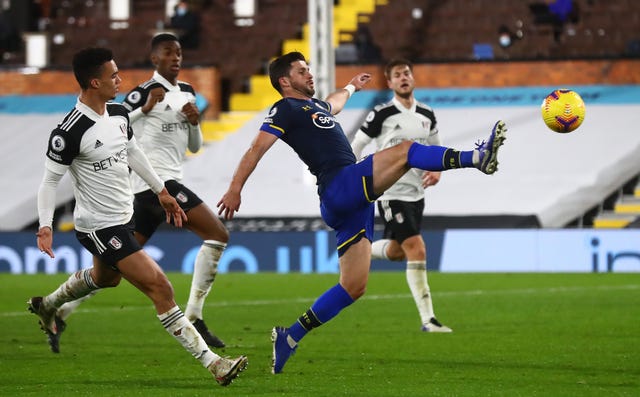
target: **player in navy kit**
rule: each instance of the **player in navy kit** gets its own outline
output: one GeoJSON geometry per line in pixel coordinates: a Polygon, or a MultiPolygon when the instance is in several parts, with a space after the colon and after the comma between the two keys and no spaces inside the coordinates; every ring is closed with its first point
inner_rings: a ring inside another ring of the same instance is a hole
{"type": "MultiPolygon", "coordinates": [[[[191,288],[185,314],[210,346],[220,348],[225,346],[224,342],[209,331],[202,314],[204,302],[216,277],[218,261],[228,242],[229,234],[220,220],[196,194],[180,183],[187,149],[194,154],[201,148],[203,140],[199,122],[199,112],[195,102],[195,91],[191,85],[178,79],[182,58],[182,50],[177,38],[173,34],[160,33],[151,40],[151,60],[156,69],[151,79],[139,85],[128,94],[123,105],[128,111],[134,133],[154,169],[163,181],[165,186],[188,216],[184,226],[199,236],[203,241],[195,261],[191,288]]],[[[135,239],[143,246],[164,220],[163,211],[148,184],[134,172],[131,179],[134,194],[134,215],[135,239]]],[[[56,320],[62,330],[65,326],[65,320],[83,300],[78,300],[64,305],[58,311],[56,320]]]]}
{"type": "Polygon", "coordinates": [[[233,359],[224,358],[212,352],[191,323],[186,318],[175,302],[171,284],[160,267],[141,247],[134,237],[130,222],[133,215],[133,197],[129,176],[129,167],[141,176],[157,196],[166,214],[165,219],[179,227],[188,220],[185,213],[170,194],[138,145],[129,124],[128,112],[121,104],[107,103],[114,98],[121,82],[111,51],[103,48],[88,48],[73,55],[73,70],[82,91],[74,108],[50,135],[43,179],[38,192],[39,229],[37,235],[38,249],[54,258],[52,225],[57,185],[66,172],[70,172],[75,199],[74,220],[77,238],[84,247],[93,254],[93,267],[78,271],[49,295],[32,297],[28,302],[28,309],[38,316],[40,324],[52,347],[51,339],[57,339],[59,335],[55,318],[57,309],[66,302],[79,299],[100,288],[116,287],[124,278],[146,295],[154,304],[158,319],[169,334],[175,339],[214,376],[221,385],[226,386],[246,367],[247,359],[243,356],[233,359]]]}
{"type": "Polygon", "coordinates": [[[299,342],[310,330],[325,323],[364,294],[368,278],[371,258],[371,243],[373,236],[374,201],[411,168],[439,171],[455,168],[476,168],[489,175],[497,170],[497,151],[504,141],[506,128],[502,120],[496,123],[487,141],[480,143],[476,150],[461,151],[439,146],[426,146],[407,141],[369,156],[358,163],[349,143],[334,115],[341,111],[350,96],[364,87],[371,77],[367,72],[356,75],[345,88],[330,94],[325,101],[312,98],[315,93],[313,78],[304,56],[298,52],[291,52],[274,59],[268,68],[272,86],[284,97],[273,105],[259,132],[240,161],[228,189],[218,203],[219,211],[227,219],[231,219],[240,206],[242,188],[264,154],[280,138],[294,150],[317,179],[321,216],[336,232],[340,271],[339,283],[332,287],[319,297],[312,306],[289,327],[275,327],[272,331],[273,350],[272,373],[280,373],[289,357],[296,351],[299,342]]]}

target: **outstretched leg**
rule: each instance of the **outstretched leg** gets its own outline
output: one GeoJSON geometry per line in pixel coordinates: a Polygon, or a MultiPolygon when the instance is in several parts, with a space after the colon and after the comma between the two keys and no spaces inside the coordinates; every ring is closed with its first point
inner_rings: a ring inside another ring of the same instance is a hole
{"type": "Polygon", "coordinates": [[[443,171],[456,168],[476,168],[486,174],[492,174],[497,170],[498,162],[497,156],[499,148],[506,138],[507,127],[503,121],[497,121],[487,139],[476,144],[476,149],[468,151],[460,151],[450,148],[439,146],[426,146],[413,142],[407,141],[373,154],[373,176],[374,190],[375,194],[381,194],[388,189],[411,168],[417,168],[429,171],[443,171]]]}

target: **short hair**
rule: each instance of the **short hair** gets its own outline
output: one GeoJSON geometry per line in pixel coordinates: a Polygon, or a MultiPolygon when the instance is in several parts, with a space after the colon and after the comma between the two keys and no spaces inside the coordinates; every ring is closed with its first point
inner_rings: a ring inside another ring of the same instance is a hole
{"type": "Polygon", "coordinates": [[[72,66],[75,78],[82,89],[85,90],[89,88],[91,79],[99,77],[104,63],[113,60],[113,54],[110,49],[98,47],[90,47],[79,51],[73,55],[72,66]]]}
{"type": "Polygon", "coordinates": [[[179,42],[179,39],[174,34],[170,33],[159,33],[152,38],[151,45],[151,50],[152,52],[156,50],[157,46],[165,42],[179,42]]]}
{"type": "Polygon", "coordinates": [[[295,52],[290,52],[279,57],[272,61],[269,65],[269,75],[272,86],[280,93],[282,94],[282,89],[279,82],[279,78],[288,76],[291,70],[291,63],[298,61],[302,61],[307,62],[304,56],[301,52],[293,51],[295,52]]]}
{"type": "Polygon", "coordinates": [[[384,73],[387,80],[391,79],[391,71],[394,67],[399,66],[408,66],[408,67],[411,72],[413,69],[413,65],[409,60],[402,58],[395,58],[397,59],[393,59],[386,64],[384,73]]]}

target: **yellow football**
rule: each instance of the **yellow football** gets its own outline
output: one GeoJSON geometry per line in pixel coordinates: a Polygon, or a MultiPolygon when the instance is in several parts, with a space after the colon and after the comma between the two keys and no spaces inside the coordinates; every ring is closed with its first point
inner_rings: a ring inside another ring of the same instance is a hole
{"type": "Polygon", "coordinates": [[[552,130],[559,133],[567,133],[573,131],[579,127],[584,120],[585,114],[585,104],[581,97],[577,92],[567,89],[556,89],[544,98],[541,108],[542,117],[546,125],[552,130]]]}

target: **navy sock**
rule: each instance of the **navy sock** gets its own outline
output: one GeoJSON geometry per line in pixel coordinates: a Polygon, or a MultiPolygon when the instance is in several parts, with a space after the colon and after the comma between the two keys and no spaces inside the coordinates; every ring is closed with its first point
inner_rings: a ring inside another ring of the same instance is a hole
{"type": "Polygon", "coordinates": [[[407,158],[407,162],[410,167],[430,171],[441,171],[454,168],[461,168],[474,167],[472,159],[473,151],[458,151],[450,148],[439,146],[426,146],[414,142],[409,149],[407,158]]]}
{"type": "Polygon", "coordinates": [[[315,303],[290,327],[289,334],[295,341],[299,341],[310,331],[335,317],[340,311],[354,302],[352,298],[340,284],[336,284],[317,299],[315,303]]]}

